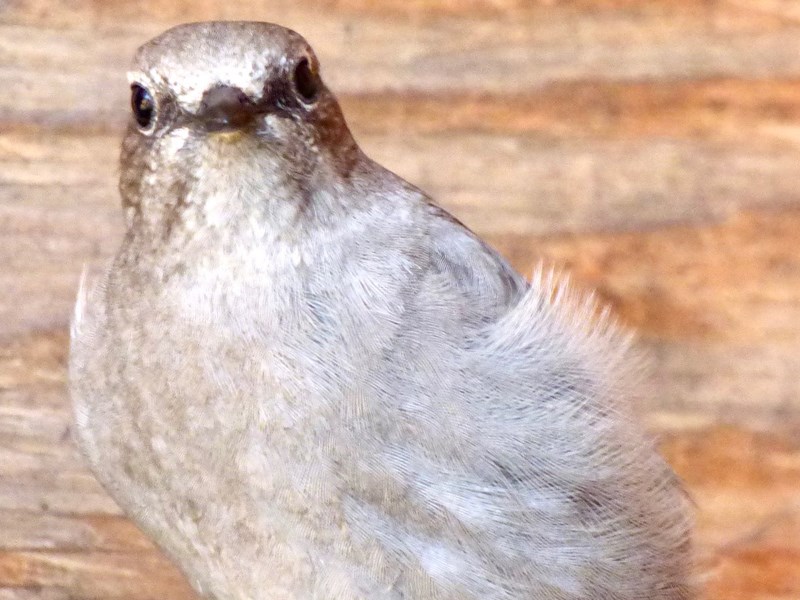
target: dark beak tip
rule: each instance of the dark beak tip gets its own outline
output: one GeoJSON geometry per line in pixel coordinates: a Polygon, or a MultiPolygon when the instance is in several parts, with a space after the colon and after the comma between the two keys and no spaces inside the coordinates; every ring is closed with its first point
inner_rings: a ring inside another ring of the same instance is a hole
{"type": "Polygon", "coordinates": [[[205,92],[201,101],[198,117],[205,124],[207,129],[214,131],[239,128],[252,121],[258,111],[253,101],[238,87],[221,85],[211,88],[205,92]]]}

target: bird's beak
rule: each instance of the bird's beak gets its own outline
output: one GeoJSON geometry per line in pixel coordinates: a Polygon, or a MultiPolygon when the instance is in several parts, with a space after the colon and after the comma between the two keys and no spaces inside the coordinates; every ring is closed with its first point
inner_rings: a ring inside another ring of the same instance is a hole
{"type": "Polygon", "coordinates": [[[263,112],[242,90],[236,87],[221,85],[207,90],[204,94],[196,117],[205,127],[209,132],[229,132],[242,129],[255,120],[258,115],[263,112]]]}

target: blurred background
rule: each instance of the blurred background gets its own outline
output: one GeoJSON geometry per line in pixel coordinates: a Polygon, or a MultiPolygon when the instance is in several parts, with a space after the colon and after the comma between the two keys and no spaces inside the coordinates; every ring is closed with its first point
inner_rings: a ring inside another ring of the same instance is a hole
{"type": "Polygon", "coordinates": [[[265,19],[297,29],[316,47],[327,83],[339,96],[353,132],[369,155],[424,189],[528,274],[541,258],[567,268],[580,288],[595,289],[640,336],[653,359],[654,383],[642,409],[667,458],[684,479],[697,507],[697,554],[707,599],[799,599],[800,585],[800,0],[269,0],[197,0],[0,0],[0,600],[187,600],[194,597],[179,574],[125,518],[87,471],[71,440],[66,374],[69,317],[82,264],[102,262],[113,254],[123,230],[116,186],[118,146],[130,106],[125,71],[134,48],[174,23],[206,19],[265,19]]]}

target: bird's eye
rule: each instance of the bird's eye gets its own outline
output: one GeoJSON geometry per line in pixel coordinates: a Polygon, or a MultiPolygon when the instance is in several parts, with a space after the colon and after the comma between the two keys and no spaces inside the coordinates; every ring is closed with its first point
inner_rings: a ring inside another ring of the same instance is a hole
{"type": "Polygon", "coordinates": [[[305,102],[312,102],[316,99],[319,89],[320,84],[318,75],[312,68],[307,58],[303,58],[298,63],[295,68],[293,80],[295,89],[305,102]]]}
{"type": "Polygon", "coordinates": [[[155,102],[151,94],[146,88],[139,84],[133,84],[131,87],[132,94],[131,99],[132,110],[137,123],[143,129],[147,129],[153,121],[156,111],[155,102]]]}

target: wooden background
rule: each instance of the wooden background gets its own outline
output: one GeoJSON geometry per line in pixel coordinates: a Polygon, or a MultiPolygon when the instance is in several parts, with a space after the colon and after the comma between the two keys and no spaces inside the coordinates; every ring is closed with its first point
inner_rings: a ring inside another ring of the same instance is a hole
{"type": "Polygon", "coordinates": [[[528,273],[541,257],[569,267],[581,287],[596,288],[640,334],[654,361],[653,393],[643,408],[671,463],[685,480],[697,504],[697,554],[707,599],[800,599],[800,0],[269,0],[196,1],[0,0],[0,600],[135,599],[194,599],[181,577],[124,517],[89,474],[71,442],[65,378],[68,321],[81,265],[109,257],[120,239],[121,219],[115,180],[119,138],[128,110],[127,63],[135,47],[174,23],[213,18],[273,20],[301,31],[317,49],[328,84],[339,94],[354,133],[368,153],[429,192],[528,273]]]}

